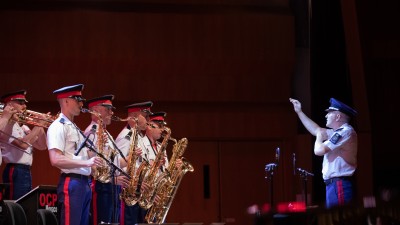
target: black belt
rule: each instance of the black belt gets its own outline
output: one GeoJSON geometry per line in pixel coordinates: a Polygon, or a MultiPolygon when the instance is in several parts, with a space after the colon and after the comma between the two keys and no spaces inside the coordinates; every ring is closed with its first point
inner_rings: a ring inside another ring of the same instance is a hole
{"type": "Polygon", "coordinates": [[[16,167],[24,169],[30,170],[31,166],[29,165],[23,164],[13,163],[9,163],[6,165],[16,167]]]}
{"type": "Polygon", "coordinates": [[[88,180],[89,178],[89,176],[80,174],[72,173],[63,173],[62,172],[61,177],[65,177],[63,178],[68,177],[75,178],[84,180],[88,180]]]}
{"type": "Polygon", "coordinates": [[[351,177],[349,176],[345,176],[341,177],[335,177],[325,180],[324,181],[325,184],[328,185],[329,185],[336,182],[337,181],[342,180],[346,180],[351,181],[351,177]]]}

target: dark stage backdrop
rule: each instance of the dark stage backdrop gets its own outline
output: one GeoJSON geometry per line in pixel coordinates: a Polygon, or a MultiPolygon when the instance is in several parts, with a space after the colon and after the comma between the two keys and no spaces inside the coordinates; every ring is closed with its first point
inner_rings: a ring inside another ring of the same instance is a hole
{"type": "MultiPolygon", "coordinates": [[[[0,87],[1,93],[22,89],[28,90],[29,109],[41,112],[58,113],[58,106],[51,91],[64,86],[79,83],[85,84],[83,95],[87,99],[106,94],[115,94],[116,115],[126,117],[124,106],[135,102],[151,100],[155,103],[152,111],[164,111],[168,113],[167,120],[174,138],[188,137],[190,144],[184,156],[193,164],[195,171],[185,175],[167,219],[172,222],[205,222],[226,221],[235,224],[250,224],[253,218],[245,213],[248,206],[270,202],[270,185],[265,179],[264,166],[275,159],[275,148],[280,146],[282,155],[280,165],[274,177],[274,202],[293,201],[301,196],[303,189],[299,175],[293,175],[292,154],[296,152],[298,167],[312,171],[312,137],[307,134],[298,134],[298,118],[287,98],[292,97],[295,58],[294,19],[287,1],[273,1],[267,4],[262,1],[242,1],[213,3],[200,1],[183,2],[177,1],[153,1],[144,3],[139,1],[79,1],[72,3],[60,1],[41,1],[34,4],[20,4],[9,1],[0,10],[0,87]]],[[[40,184],[57,185],[59,170],[50,165],[47,151],[35,151],[32,171],[34,187],[40,184]]],[[[81,115],[75,119],[79,127],[84,130],[90,121],[89,115],[81,115]]],[[[125,124],[114,123],[107,128],[115,137],[125,124]]],[[[372,177],[360,181],[363,186],[370,186],[372,177]]],[[[308,193],[313,194],[311,179],[308,184],[308,193]]],[[[312,200],[312,204],[324,204],[312,200]]],[[[317,176],[321,176],[320,171],[315,171],[317,176]]]]}

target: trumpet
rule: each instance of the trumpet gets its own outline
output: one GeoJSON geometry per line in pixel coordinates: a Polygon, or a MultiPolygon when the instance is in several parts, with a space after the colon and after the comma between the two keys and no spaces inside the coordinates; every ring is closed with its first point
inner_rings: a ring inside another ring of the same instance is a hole
{"type": "MultiPolygon", "coordinates": [[[[12,120],[19,123],[27,124],[35,126],[39,126],[41,127],[48,128],[53,121],[59,116],[57,115],[55,116],[53,115],[42,113],[30,110],[24,110],[26,111],[14,113],[16,114],[16,118],[12,116],[11,120],[12,120]]],[[[0,104],[0,116],[2,115],[4,110],[5,106],[4,104],[0,104]]]]}

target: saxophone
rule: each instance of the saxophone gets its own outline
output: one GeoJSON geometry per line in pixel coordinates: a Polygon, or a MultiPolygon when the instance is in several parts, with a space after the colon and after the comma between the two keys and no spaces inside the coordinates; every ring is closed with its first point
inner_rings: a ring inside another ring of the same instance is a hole
{"type": "Polygon", "coordinates": [[[154,194],[156,190],[157,186],[157,177],[158,171],[161,165],[162,160],[165,155],[166,148],[171,136],[171,132],[170,128],[166,127],[165,126],[164,130],[166,133],[162,142],[161,145],[159,152],[158,152],[154,161],[149,171],[144,178],[143,183],[147,184],[149,188],[145,188],[142,192],[138,201],[140,206],[141,207],[145,209],[149,209],[152,205],[154,201],[154,194]]]}
{"type": "Polygon", "coordinates": [[[153,203],[153,205],[146,215],[145,220],[149,223],[155,223],[159,224],[164,223],[166,217],[176,193],[182,179],[186,172],[193,172],[194,170],[193,166],[182,156],[184,152],[187,147],[188,141],[186,138],[183,138],[174,145],[173,154],[171,158],[170,163],[167,170],[169,170],[168,177],[159,183],[159,186],[156,194],[159,196],[159,200],[153,203]],[[182,167],[178,168],[175,166],[177,158],[181,158],[182,162],[182,167]]]}
{"type": "MultiPolygon", "coordinates": [[[[87,112],[94,115],[98,118],[98,127],[96,133],[97,139],[96,146],[98,153],[102,155],[106,158],[109,159],[112,154],[114,154],[114,150],[110,149],[109,150],[107,154],[104,154],[104,149],[109,138],[105,138],[105,132],[102,118],[100,113],[90,110],[86,109],[82,109],[82,112],[87,112]]],[[[111,170],[104,159],[102,159],[102,165],[100,166],[94,167],[92,171],[92,175],[94,179],[103,183],[109,183],[111,180],[111,170]]]]}
{"type": "MultiPolygon", "coordinates": [[[[122,189],[120,196],[120,199],[124,201],[126,205],[131,206],[136,204],[140,196],[140,189],[141,183],[143,176],[149,168],[149,163],[144,160],[136,171],[136,162],[138,158],[135,153],[135,149],[137,145],[138,139],[138,130],[136,124],[135,128],[131,128],[130,144],[127,168],[127,172],[131,178],[128,187],[122,189]]],[[[136,122],[138,120],[135,118],[136,122]]]]}

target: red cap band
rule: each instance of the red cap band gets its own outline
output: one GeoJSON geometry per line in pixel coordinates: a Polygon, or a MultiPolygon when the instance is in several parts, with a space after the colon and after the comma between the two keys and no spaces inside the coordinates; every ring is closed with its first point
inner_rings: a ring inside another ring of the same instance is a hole
{"type": "Polygon", "coordinates": [[[80,96],[82,95],[81,91],[69,91],[71,92],[67,92],[61,93],[57,95],[57,99],[66,98],[72,96],[80,96]]]}
{"type": "Polygon", "coordinates": [[[153,121],[155,120],[158,121],[164,121],[164,117],[160,116],[156,116],[154,117],[153,117],[149,120],[153,121]]]}
{"type": "Polygon", "coordinates": [[[149,111],[150,111],[150,108],[146,107],[138,107],[134,108],[128,108],[128,113],[134,112],[141,111],[145,109],[149,111]]]}
{"type": "Polygon", "coordinates": [[[112,102],[109,100],[97,100],[99,101],[95,101],[88,104],[88,106],[89,108],[94,106],[102,104],[106,104],[112,106],[112,102]]]}
{"type": "Polygon", "coordinates": [[[12,100],[17,99],[21,99],[26,100],[25,95],[20,94],[16,95],[10,96],[4,99],[5,104],[6,103],[12,100]]]}

